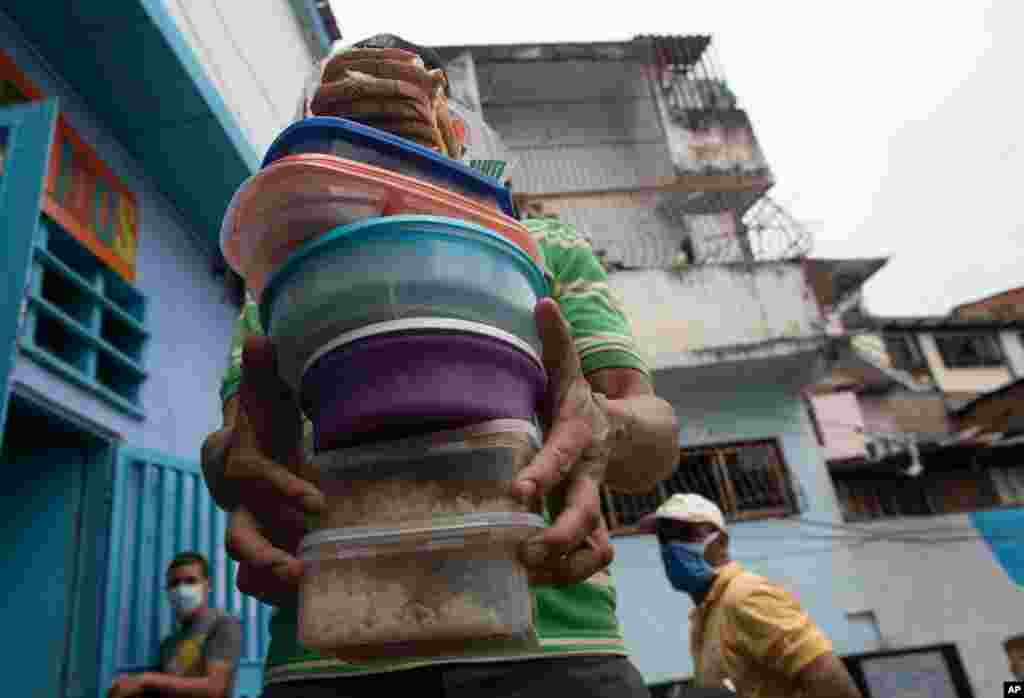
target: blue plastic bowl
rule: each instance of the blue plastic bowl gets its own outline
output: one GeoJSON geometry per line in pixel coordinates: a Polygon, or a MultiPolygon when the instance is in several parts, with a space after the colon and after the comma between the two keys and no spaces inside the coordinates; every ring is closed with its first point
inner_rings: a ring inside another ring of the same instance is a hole
{"type": "Polygon", "coordinates": [[[536,303],[549,294],[546,281],[539,267],[520,248],[487,229],[460,220],[428,216],[394,216],[364,221],[336,229],[293,253],[271,278],[264,291],[260,309],[263,326],[277,346],[281,376],[297,392],[305,365],[315,352],[340,335],[373,324],[411,318],[448,318],[491,325],[524,341],[540,352],[540,344],[533,313],[536,303]]]}
{"type": "Polygon", "coordinates": [[[507,215],[515,217],[511,194],[498,180],[484,175],[460,162],[388,132],[338,117],[312,117],[294,123],[283,131],[271,145],[261,167],[265,167],[286,156],[307,153],[328,154],[383,168],[446,188],[485,204],[493,206],[507,215]]]}

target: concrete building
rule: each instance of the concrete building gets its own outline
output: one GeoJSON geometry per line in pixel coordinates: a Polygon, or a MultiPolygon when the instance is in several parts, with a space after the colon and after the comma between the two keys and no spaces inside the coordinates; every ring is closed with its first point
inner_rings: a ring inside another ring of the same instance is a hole
{"type": "MultiPolygon", "coordinates": [[[[635,523],[674,491],[698,491],[720,502],[731,522],[735,557],[749,567],[790,587],[827,632],[863,683],[885,655],[881,630],[856,574],[853,553],[844,543],[844,525],[805,390],[825,378],[849,342],[838,319],[885,260],[829,260],[808,258],[809,236],[803,228],[766,195],[774,179],[747,115],[730,89],[712,53],[710,37],[647,37],[613,43],[441,47],[441,53],[461,66],[457,92],[465,104],[477,106],[513,154],[513,189],[526,195],[536,211],[571,223],[591,239],[610,271],[610,284],[629,315],[638,341],[653,368],[657,392],[672,402],[682,420],[678,473],[647,495],[629,496],[605,491],[605,512],[614,535],[620,615],[632,656],[657,695],[668,695],[693,674],[688,648],[688,600],[668,587],[653,537],[635,535],[635,523]]],[[[953,651],[945,648],[923,648],[922,658],[953,651]]],[[[887,695],[876,683],[865,686],[866,695],[887,695]]]]}
{"type": "Polygon", "coordinates": [[[957,648],[966,681],[978,695],[1001,690],[1001,682],[1012,679],[1002,641],[1020,632],[1024,621],[1012,611],[1022,603],[1020,585],[1024,580],[1024,467],[1020,456],[1024,455],[1024,382],[1019,377],[1022,326],[1018,293],[1009,292],[955,309],[948,317],[896,318],[861,318],[855,323],[863,329],[811,398],[844,521],[850,523],[853,562],[868,604],[876,618],[883,643],[892,650],[939,643],[957,648]]]}
{"type": "MultiPolygon", "coordinates": [[[[3,623],[25,640],[7,644],[15,694],[101,697],[115,674],[152,667],[159,641],[172,627],[161,575],[174,553],[187,548],[206,553],[213,565],[214,603],[244,619],[244,648],[237,695],[258,694],[269,609],[239,594],[222,544],[227,517],[207,497],[198,467],[199,443],[220,421],[217,391],[238,309],[225,291],[215,237],[227,200],[295,109],[299,78],[339,35],[326,3],[301,0],[246,3],[244,21],[197,0],[144,0],[130,3],[18,3],[0,10],[0,226],[4,232],[5,293],[0,295],[0,400],[6,509],[3,623]]],[[[804,391],[822,377],[846,347],[837,318],[881,260],[807,260],[807,235],[766,195],[774,180],[748,119],[711,56],[709,37],[645,38],[620,43],[497,47],[448,47],[457,98],[481,110],[516,157],[515,187],[546,210],[576,224],[602,252],[662,394],[674,403],[683,421],[679,473],[646,497],[605,493],[606,512],[616,534],[616,575],[627,639],[648,683],[663,690],[690,676],[685,600],[667,587],[653,540],[632,534],[631,526],[672,490],[698,490],[718,499],[731,517],[736,558],[792,588],[867,683],[890,637],[912,650],[941,639],[941,633],[898,633],[889,599],[873,600],[862,582],[804,391]]],[[[988,406],[973,399],[953,420],[982,419],[988,406]]],[[[957,683],[956,653],[941,648],[957,683]]]]}
{"type": "Polygon", "coordinates": [[[171,612],[163,591],[165,566],[179,550],[198,549],[212,560],[214,603],[243,619],[245,643],[236,694],[256,696],[260,688],[268,609],[239,594],[222,544],[227,517],[209,500],[199,472],[199,444],[221,421],[217,389],[238,310],[226,296],[216,246],[220,219],[233,190],[256,169],[264,147],[291,117],[301,81],[337,33],[325,3],[269,1],[246,4],[244,18],[204,1],[147,1],[121,3],[6,3],[0,11],[0,223],[4,235],[4,291],[0,296],[0,424],[3,428],[3,597],[0,621],[10,634],[4,649],[10,695],[102,697],[115,674],[154,667],[159,640],[171,630],[171,612]]]}

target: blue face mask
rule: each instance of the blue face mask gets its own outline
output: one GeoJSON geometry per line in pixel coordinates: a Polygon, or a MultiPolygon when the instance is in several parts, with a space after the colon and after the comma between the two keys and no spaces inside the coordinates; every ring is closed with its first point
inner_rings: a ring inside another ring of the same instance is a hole
{"type": "Polygon", "coordinates": [[[661,545],[661,552],[666,574],[670,583],[676,590],[695,596],[702,596],[709,591],[716,574],[714,567],[705,559],[704,554],[707,547],[717,536],[717,533],[700,543],[682,543],[674,542],[661,545]]]}

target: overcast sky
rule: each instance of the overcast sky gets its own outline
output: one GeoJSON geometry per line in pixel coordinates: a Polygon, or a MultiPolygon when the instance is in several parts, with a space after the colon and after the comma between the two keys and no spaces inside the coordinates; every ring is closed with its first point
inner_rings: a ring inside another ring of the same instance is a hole
{"type": "Polygon", "coordinates": [[[890,256],[890,264],[867,285],[867,307],[875,314],[944,314],[954,305],[1024,284],[1024,207],[1018,203],[1024,180],[1024,51],[1024,4],[1018,0],[931,2],[919,0],[861,0],[856,3],[740,0],[672,2],[644,0],[616,3],[522,0],[510,3],[454,2],[393,5],[331,1],[345,42],[382,32],[396,33],[412,41],[429,45],[626,40],[643,33],[711,33],[725,74],[749,114],[778,182],[771,194],[815,232],[817,257],[890,256]]]}

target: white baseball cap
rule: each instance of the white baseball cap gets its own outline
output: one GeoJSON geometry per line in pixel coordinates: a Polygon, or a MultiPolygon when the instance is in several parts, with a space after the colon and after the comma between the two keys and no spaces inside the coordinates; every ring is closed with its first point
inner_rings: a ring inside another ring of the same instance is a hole
{"type": "Polygon", "coordinates": [[[653,533],[658,519],[668,519],[688,523],[710,523],[723,533],[727,533],[724,516],[719,507],[713,502],[700,495],[691,493],[684,494],[678,493],[673,495],[667,500],[653,513],[643,518],[640,523],[641,529],[653,533]]]}

